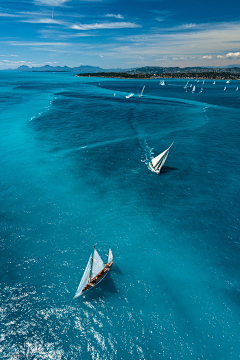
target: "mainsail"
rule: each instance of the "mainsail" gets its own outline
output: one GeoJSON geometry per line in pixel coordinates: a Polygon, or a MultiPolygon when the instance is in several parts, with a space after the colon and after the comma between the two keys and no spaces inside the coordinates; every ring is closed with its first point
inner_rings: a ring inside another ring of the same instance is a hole
{"type": "Polygon", "coordinates": [[[151,161],[152,165],[155,170],[160,170],[164,164],[167,158],[169,151],[169,150],[173,144],[174,143],[172,143],[169,148],[153,159],[151,161]]]}
{"type": "Polygon", "coordinates": [[[145,87],[144,85],[140,95],[138,96],[141,97],[142,95],[145,87]]]}
{"type": "Polygon", "coordinates": [[[85,270],[82,278],[79,284],[78,288],[76,292],[76,294],[75,294],[73,299],[74,299],[79,296],[81,295],[83,288],[87,285],[89,277],[91,266],[92,259],[92,255],[91,254],[87,265],[87,266],[85,270]]]}
{"type": "Polygon", "coordinates": [[[192,92],[195,92],[195,86],[193,86],[192,92]]]}
{"type": "Polygon", "coordinates": [[[93,256],[92,269],[90,277],[91,275],[91,280],[103,270],[105,266],[100,256],[96,250],[94,250],[93,256]]]}
{"type": "Polygon", "coordinates": [[[108,264],[112,262],[113,260],[113,255],[110,247],[109,245],[109,249],[107,261],[108,264]]]}

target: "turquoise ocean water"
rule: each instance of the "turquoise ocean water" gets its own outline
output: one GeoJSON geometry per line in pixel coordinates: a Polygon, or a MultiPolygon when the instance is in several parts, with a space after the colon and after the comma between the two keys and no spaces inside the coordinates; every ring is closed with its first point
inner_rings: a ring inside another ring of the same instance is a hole
{"type": "Polygon", "coordinates": [[[0,179],[1,313],[0,359],[79,359],[108,360],[205,359],[221,360],[240,359],[240,241],[239,237],[240,201],[240,90],[240,81],[232,81],[226,85],[224,81],[188,82],[196,87],[196,93],[183,90],[187,80],[166,79],[166,86],[159,86],[159,80],[122,80],[97,78],[76,78],[72,74],[0,72],[0,179]],[[114,255],[114,264],[110,274],[99,286],[80,298],[72,300],[94,244],[104,260],[110,244],[114,255]],[[159,177],[146,167],[149,160],[167,148],[174,141],[166,163],[159,177]],[[137,96],[145,84],[145,89],[142,97],[137,96]],[[135,93],[133,97],[126,99],[128,93],[135,93]]]}

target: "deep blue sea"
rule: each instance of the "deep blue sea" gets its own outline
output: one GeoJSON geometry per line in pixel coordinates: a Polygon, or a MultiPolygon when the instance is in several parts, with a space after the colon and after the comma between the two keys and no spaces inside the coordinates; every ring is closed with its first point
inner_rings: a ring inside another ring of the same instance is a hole
{"type": "Polygon", "coordinates": [[[240,203],[240,89],[240,81],[221,81],[189,82],[187,92],[184,88],[187,80],[165,79],[166,86],[159,86],[159,80],[130,80],[76,77],[66,73],[26,73],[1,71],[0,76],[0,191],[1,304],[0,359],[103,360],[153,360],[172,359],[235,360],[240,358],[240,241],[239,237],[240,203]],[[77,299],[73,298],[94,245],[104,260],[110,244],[114,257],[114,264],[108,277],[97,287],[77,299]],[[174,142],[160,176],[148,170],[147,162],[174,142]],[[191,93],[190,84],[196,85],[196,93],[191,93]],[[145,84],[143,97],[138,96],[145,84]],[[133,97],[126,99],[128,93],[135,93],[133,97]]]}

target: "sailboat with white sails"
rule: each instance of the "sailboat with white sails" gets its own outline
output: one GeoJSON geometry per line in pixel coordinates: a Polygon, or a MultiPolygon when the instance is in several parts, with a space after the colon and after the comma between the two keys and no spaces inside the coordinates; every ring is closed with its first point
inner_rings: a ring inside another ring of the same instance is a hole
{"type": "Polygon", "coordinates": [[[167,149],[163,152],[154,158],[149,162],[149,166],[150,170],[158,174],[160,173],[161,169],[163,166],[166,160],[170,149],[173,144],[173,142],[168,149],[167,149]]]}
{"type": "Polygon", "coordinates": [[[145,88],[145,85],[144,85],[140,95],[138,96],[141,97],[145,88]]]}
{"type": "Polygon", "coordinates": [[[93,249],[93,253],[91,254],[86,267],[83,275],[76,292],[73,298],[74,299],[81,295],[86,291],[94,287],[100,283],[105,277],[108,273],[113,263],[113,255],[110,246],[109,247],[108,253],[107,260],[106,264],[104,264],[94,245],[93,249]]]}
{"type": "Polygon", "coordinates": [[[160,85],[164,86],[165,84],[164,80],[161,80],[159,84],[160,85]]]}
{"type": "Polygon", "coordinates": [[[194,86],[193,85],[192,93],[195,92],[196,87],[194,86]]]}

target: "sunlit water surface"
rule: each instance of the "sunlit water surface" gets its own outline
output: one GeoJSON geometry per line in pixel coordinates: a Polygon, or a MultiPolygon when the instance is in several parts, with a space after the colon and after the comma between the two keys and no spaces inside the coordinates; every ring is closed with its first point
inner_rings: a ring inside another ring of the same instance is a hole
{"type": "Polygon", "coordinates": [[[222,360],[239,359],[240,349],[240,267],[239,212],[240,192],[240,93],[236,89],[240,82],[232,81],[224,92],[225,81],[189,82],[187,92],[184,88],[186,80],[167,79],[164,86],[159,86],[159,80],[117,80],[98,78],[78,78],[69,74],[0,72],[0,185],[1,207],[0,217],[1,273],[1,324],[0,357],[12,359],[92,359],[96,360],[161,359],[205,359],[222,360]],[[114,254],[114,263],[111,272],[101,285],[76,300],[72,300],[94,244],[105,261],[109,244],[114,254]],[[174,141],[166,163],[159,177],[146,167],[149,160],[167,148],[174,141]],[[190,84],[196,85],[196,93],[191,92],[190,84]],[[129,93],[135,93],[131,98],[125,99],[129,93]],[[143,96],[138,96],[145,84],[143,96]]]}

